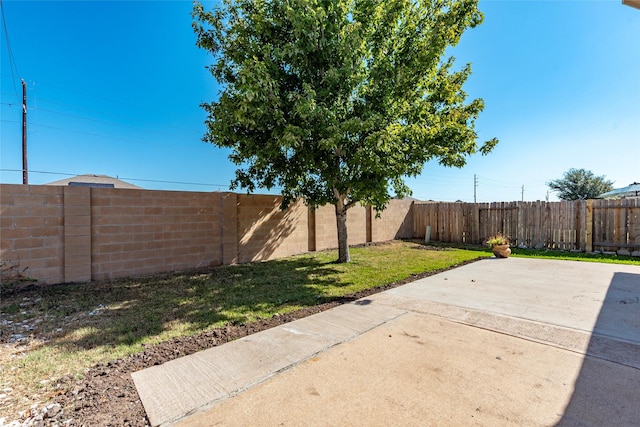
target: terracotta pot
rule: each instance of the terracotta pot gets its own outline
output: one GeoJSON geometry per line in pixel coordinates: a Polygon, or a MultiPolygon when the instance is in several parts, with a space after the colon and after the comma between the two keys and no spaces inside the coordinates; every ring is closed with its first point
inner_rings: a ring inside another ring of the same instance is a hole
{"type": "Polygon", "coordinates": [[[511,250],[508,244],[504,244],[506,245],[494,245],[492,248],[494,255],[498,258],[508,258],[511,253],[511,250]]]}

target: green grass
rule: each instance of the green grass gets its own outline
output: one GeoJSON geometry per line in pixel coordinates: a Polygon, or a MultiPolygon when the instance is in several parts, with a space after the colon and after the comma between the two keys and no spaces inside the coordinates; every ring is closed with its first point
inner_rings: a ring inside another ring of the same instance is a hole
{"type": "MultiPolygon", "coordinates": [[[[454,249],[425,250],[425,246],[415,242],[395,242],[351,249],[352,263],[336,265],[337,251],[325,251],[265,262],[221,267],[205,272],[193,272],[106,282],[43,287],[1,296],[2,319],[34,326],[30,331],[11,330],[10,335],[18,332],[32,336],[27,345],[15,347],[12,355],[5,353],[0,358],[0,389],[11,386],[13,395],[33,396],[47,391],[40,381],[52,381],[64,375],[80,375],[86,368],[143,350],[144,346],[165,341],[173,337],[191,335],[227,324],[249,322],[325,302],[360,291],[404,279],[414,274],[446,268],[490,254],[481,251],[454,249]]],[[[21,404],[15,400],[12,406],[21,404]]]]}
{"type": "Polygon", "coordinates": [[[542,250],[528,249],[512,248],[512,256],[516,257],[527,258],[552,259],[559,260],[569,260],[589,262],[635,265],[640,265],[640,258],[636,257],[616,255],[609,255],[598,253],[594,253],[590,254],[578,252],[570,252],[555,250],[542,250]]]}
{"type": "MultiPolygon", "coordinates": [[[[0,353],[0,389],[12,388],[10,399],[0,406],[0,417],[14,415],[16,410],[28,408],[32,402],[19,396],[47,396],[49,384],[64,375],[80,376],[86,368],[140,351],[147,345],[162,342],[174,337],[191,335],[231,323],[242,323],[286,313],[407,278],[414,274],[448,268],[473,259],[492,256],[490,249],[481,246],[432,244],[428,248],[417,241],[394,242],[351,249],[352,263],[336,265],[337,251],[319,252],[265,262],[221,267],[205,272],[187,272],[140,279],[130,279],[105,282],[42,287],[1,296],[3,339],[12,334],[20,333],[31,338],[23,345],[13,346],[0,353]],[[18,323],[32,326],[32,330],[20,330],[14,326],[18,323]],[[5,321],[14,322],[10,327],[5,321]]],[[[512,256],[600,262],[613,262],[640,265],[640,258],[547,251],[526,250],[514,248],[512,256]]]]}
{"type": "MultiPolygon", "coordinates": [[[[595,253],[572,252],[557,250],[553,250],[543,249],[539,250],[535,249],[524,249],[512,247],[511,257],[547,259],[564,260],[605,263],[633,265],[640,265],[640,257],[636,257],[595,253]]],[[[480,245],[432,242],[428,244],[440,248],[451,248],[473,250],[483,252],[488,256],[492,256],[492,249],[480,245]]]]}

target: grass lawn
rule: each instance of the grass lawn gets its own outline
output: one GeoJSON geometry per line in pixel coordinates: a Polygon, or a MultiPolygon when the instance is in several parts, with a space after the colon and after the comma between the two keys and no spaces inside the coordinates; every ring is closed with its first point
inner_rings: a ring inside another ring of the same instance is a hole
{"type": "MultiPolygon", "coordinates": [[[[569,260],[589,262],[607,263],[633,265],[640,265],[640,257],[623,256],[598,253],[568,252],[568,251],[542,249],[541,250],[533,249],[524,249],[516,247],[511,247],[512,252],[510,256],[514,257],[529,258],[564,260],[569,260]]],[[[488,256],[491,256],[491,250],[487,248],[478,245],[450,243],[432,242],[428,244],[437,247],[486,251],[488,256]]]]}
{"type": "MultiPolygon", "coordinates": [[[[205,272],[190,272],[143,278],[94,283],[49,286],[3,295],[1,301],[2,320],[0,332],[3,344],[0,356],[0,390],[10,388],[12,400],[18,396],[45,397],[52,391],[46,385],[65,375],[81,375],[86,368],[140,351],[147,345],[164,341],[177,336],[191,335],[231,323],[248,322],[290,312],[306,306],[311,306],[360,291],[404,279],[414,274],[451,267],[465,261],[491,255],[485,251],[441,248],[429,250],[419,243],[394,241],[389,244],[351,248],[352,263],[336,265],[337,251],[325,251],[265,262],[221,267],[205,272]]],[[[24,397],[22,401],[5,401],[15,409],[29,402],[24,397]]]]}
{"type": "MultiPolygon", "coordinates": [[[[492,256],[489,248],[435,244],[427,247],[419,242],[396,241],[387,243],[351,249],[352,263],[336,265],[337,251],[324,251],[265,262],[221,267],[204,272],[187,272],[137,279],[129,279],[95,283],[46,286],[2,295],[0,302],[0,395],[0,417],[14,415],[15,411],[29,407],[30,401],[46,399],[54,391],[50,385],[64,375],[80,376],[86,368],[142,351],[145,345],[162,342],[175,337],[192,335],[231,323],[245,323],[325,302],[364,290],[399,281],[415,274],[448,268],[473,259],[492,256]]],[[[640,258],[607,256],[560,252],[523,250],[514,248],[512,256],[626,263],[640,265],[640,258]]]]}
{"type": "Polygon", "coordinates": [[[512,248],[512,256],[527,258],[535,258],[544,259],[546,258],[560,260],[571,260],[588,262],[609,263],[633,265],[640,265],[640,258],[638,257],[612,255],[608,255],[597,253],[588,254],[579,252],[570,252],[555,250],[542,250],[528,249],[512,248]]]}

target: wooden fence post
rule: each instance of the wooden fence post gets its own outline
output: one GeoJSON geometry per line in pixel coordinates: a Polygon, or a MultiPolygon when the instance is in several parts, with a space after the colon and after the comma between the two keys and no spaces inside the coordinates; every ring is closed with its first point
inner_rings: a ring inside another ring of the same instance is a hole
{"type": "Polygon", "coordinates": [[[586,201],[586,209],[585,232],[585,252],[588,253],[593,252],[593,201],[594,200],[590,199],[586,201]]]}

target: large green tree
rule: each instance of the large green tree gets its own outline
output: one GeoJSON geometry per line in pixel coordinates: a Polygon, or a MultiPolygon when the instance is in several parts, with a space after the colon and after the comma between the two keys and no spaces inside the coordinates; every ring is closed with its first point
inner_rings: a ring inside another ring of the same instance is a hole
{"type": "Polygon", "coordinates": [[[609,191],[613,190],[613,182],[605,179],[605,176],[596,176],[592,171],[584,169],[579,169],[571,168],[563,174],[563,178],[553,180],[547,183],[551,190],[557,193],[558,197],[562,200],[570,201],[575,200],[593,199],[600,195],[609,191]]]}
{"type": "Polygon", "coordinates": [[[474,121],[485,106],[482,99],[467,101],[462,86],[470,74],[470,64],[455,70],[453,57],[445,58],[446,47],[456,45],[465,30],[480,24],[483,18],[475,0],[223,0],[211,11],[196,2],[193,12],[197,45],[213,54],[214,62],[209,69],[222,88],[218,100],[202,105],[208,114],[205,141],[232,149],[231,160],[239,166],[232,185],[248,189],[282,187],[283,209],[300,196],[312,208],[331,203],[335,206],[339,248],[339,262],[350,261],[346,221],[348,209],[358,203],[369,204],[379,213],[394,194],[400,197],[411,193],[402,178],[420,174],[426,161],[435,160],[446,166],[463,167],[467,156],[477,152],[488,153],[497,142],[494,138],[478,146],[474,121]]]}

